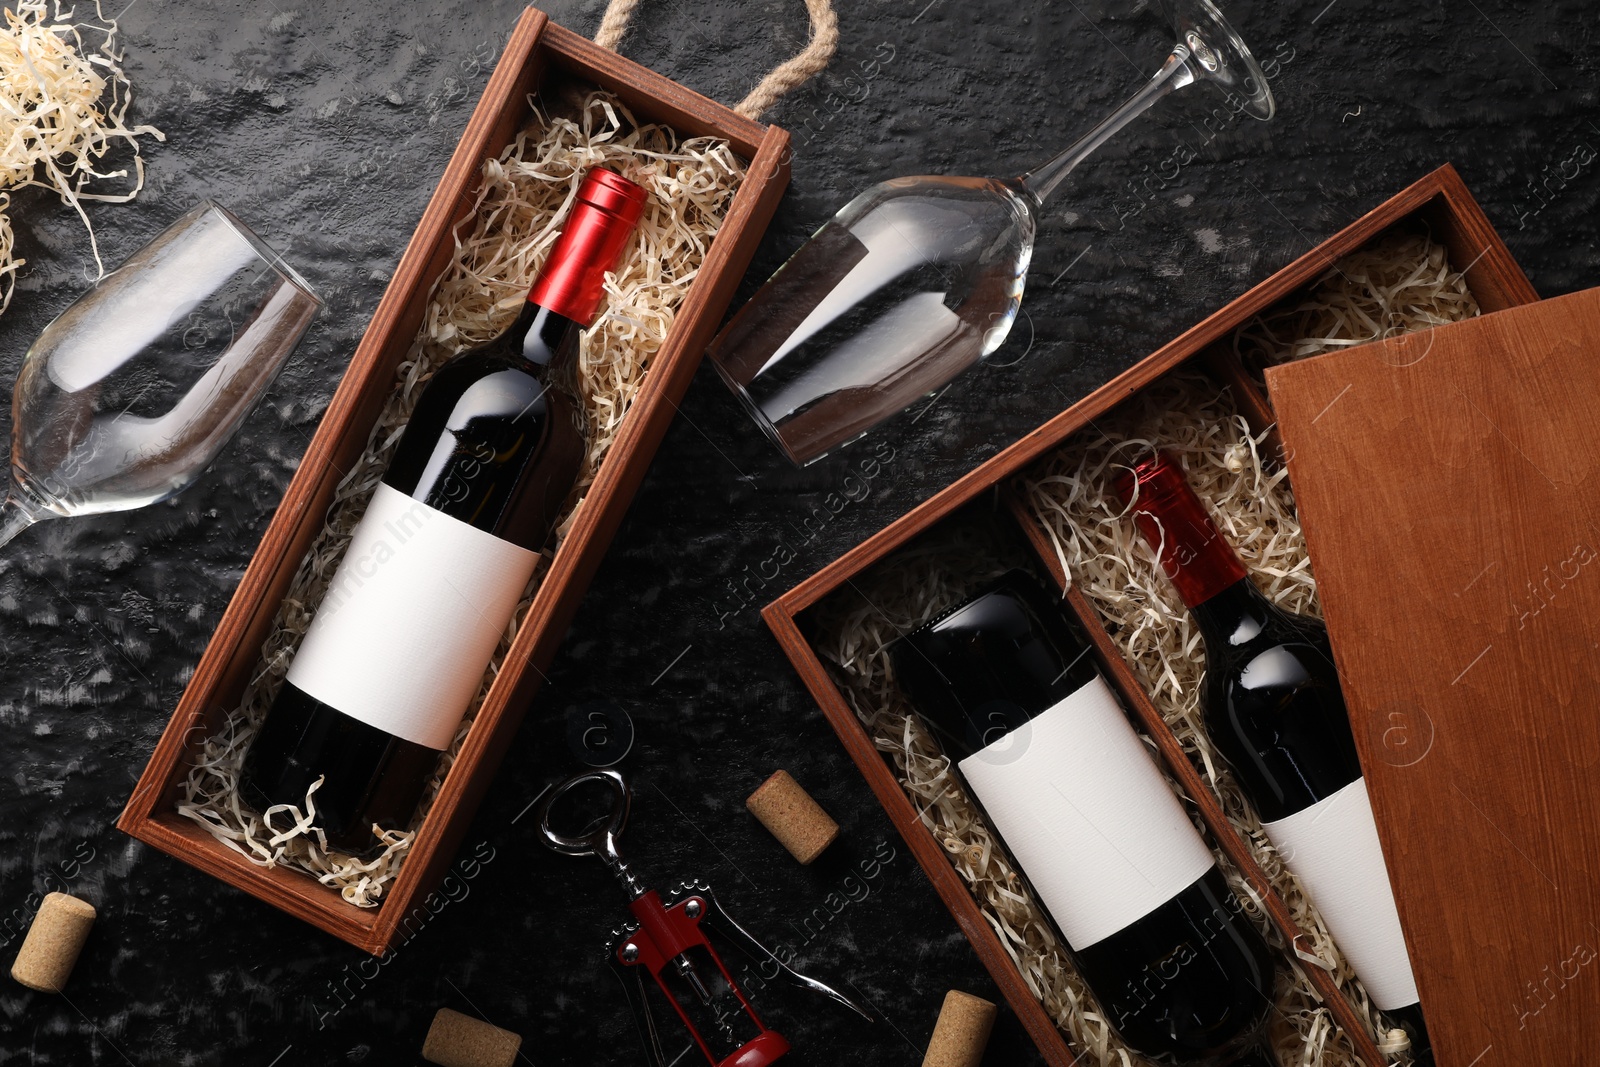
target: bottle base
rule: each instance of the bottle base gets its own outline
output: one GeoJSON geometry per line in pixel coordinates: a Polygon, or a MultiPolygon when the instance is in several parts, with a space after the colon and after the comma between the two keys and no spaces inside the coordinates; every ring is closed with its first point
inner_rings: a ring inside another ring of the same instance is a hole
{"type": "Polygon", "coordinates": [[[1129,1046],[1148,1056],[1163,1056],[1191,1064],[1250,1064],[1271,1014],[1275,964],[1270,952],[1216,866],[1178,895],[1124,930],[1074,953],[1085,982],[1094,990],[1113,1028],[1129,1046]]]}
{"type": "MultiPolygon", "coordinates": [[[[270,807],[286,804],[305,810],[312,786],[322,780],[308,800],[314,810],[313,825],[321,830],[330,847],[360,857],[381,851],[384,846],[375,836],[372,828],[401,829],[409,824],[440,755],[439,751],[401,739],[346,715],[286,682],[246,755],[240,783],[241,796],[264,815],[270,807]]],[[[278,833],[291,825],[281,812],[267,823],[278,833]]]]}

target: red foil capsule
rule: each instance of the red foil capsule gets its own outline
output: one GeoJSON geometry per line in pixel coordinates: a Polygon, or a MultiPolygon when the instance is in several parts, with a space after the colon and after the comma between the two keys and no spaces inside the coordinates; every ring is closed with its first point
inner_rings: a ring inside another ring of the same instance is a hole
{"type": "Polygon", "coordinates": [[[1159,451],[1116,476],[1116,489],[1124,503],[1133,503],[1135,520],[1143,537],[1157,552],[1161,567],[1176,588],[1185,605],[1192,608],[1204,602],[1247,575],[1232,548],[1186,480],[1178,462],[1167,452],[1159,451]]]}
{"type": "Polygon", "coordinates": [[[527,299],[586,328],[590,325],[601,300],[604,274],[615,269],[628,238],[642,214],[648,191],[611,170],[597,167],[587,172],[568,219],[527,299]]]}

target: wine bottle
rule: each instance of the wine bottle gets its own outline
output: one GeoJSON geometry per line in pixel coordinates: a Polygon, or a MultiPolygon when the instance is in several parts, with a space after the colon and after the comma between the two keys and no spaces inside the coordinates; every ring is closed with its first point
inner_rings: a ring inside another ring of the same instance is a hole
{"type": "Polygon", "coordinates": [[[1182,1062],[1274,1062],[1260,1047],[1271,1003],[1273,964],[1268,948],[1229,888],[1209,851],[1089,656],[1089,647],[1052,597],[1027,573],[1012,570],[993,586],[891,645],[893,673],[918,714],[931,728],[1056,926],[1111,1023],[1129,1046],[1149,1056],[1166,1055],[1182,1062]]]}
{"type": "Polygon", "coordinates": [[[1317,620],[1281,609],[1262,596],[1170,454],[1156,453],[1119,475],[1117,488],[1201,632],[1206,654],[1203,711],[1206,730],[1255,808],[1266,833],[1317,908],[1340,949],[1361,978],[1374,1004],[1411,1030],[1418,1063],[1431,1062],[1417,991],[1325,627],[1317,620]]]}
{"type": "Polygon", "coordinates": [[[334,846],[357,852],[377,846],[371,827],[400,828],[409,820],[441,751],[449,746],[580,470],[586,447],[575,403],[560,387],[558,374],[599,305],[604,273],[613,269],[644,208],[645,190],[610,170],[589,170],[561,232],[515,323],[492,341],[448,360],[428,381],[270,710],[245,759],[244,794],[261,809],[284,802],[304,808],[312,784],[316,823],[334,846]]]}

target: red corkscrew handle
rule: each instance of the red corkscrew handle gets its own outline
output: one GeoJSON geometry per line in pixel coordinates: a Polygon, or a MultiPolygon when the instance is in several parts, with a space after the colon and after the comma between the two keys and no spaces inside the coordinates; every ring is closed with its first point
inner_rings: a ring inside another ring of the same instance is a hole
{"type": "Polygon", "coordinates": [[[789,1042],[764,1024],[699,924],[707,910],[707,900],[695,894],[667,908],[656,891],[648,890],[628,905],[640,928],[616,947],[617,959],[625,966],[645,966],[684,1024],[712,1067],[768,1067],[790,1051],[789,1042]],[[667,983],[672,961],[694,947],[707,952],[758,1034],[718,1061],[667,983]]]}

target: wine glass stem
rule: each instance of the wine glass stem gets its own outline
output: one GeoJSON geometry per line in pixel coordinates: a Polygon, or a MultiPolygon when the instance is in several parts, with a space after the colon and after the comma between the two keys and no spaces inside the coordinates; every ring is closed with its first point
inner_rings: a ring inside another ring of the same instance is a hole
{"type": "Polygon", "coordinates": [[[0,506],[0,546],[7,544],[25,529],[34,524],[37,520],[35,516],[23,507],[13,498],[8,497],[0,506]]]}
{"type": "Polygon", "coordinates": [[[1179,43],[1160,70],[1142,87],[1086,134],[1045,164],[1020,178],[1020,183],[1041,203],[1078,164],[1128,124],[1173,90],[1189,85],[1196,79],[1189,65],[1189,48],[1179,43]]]}

